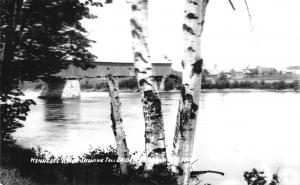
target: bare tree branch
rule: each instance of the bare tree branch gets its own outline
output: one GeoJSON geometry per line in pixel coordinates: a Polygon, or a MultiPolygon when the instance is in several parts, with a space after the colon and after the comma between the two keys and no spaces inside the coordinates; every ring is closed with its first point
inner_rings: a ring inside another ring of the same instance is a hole
{"type": "Polygon", "coordinates": [[[233,10],[235,11],[235,8],[231,0],[228,0],[233,10]]]}
{"type": "Polygon", "coordinates": [[[247,10],[248,14],[251,27],[251,28],[253,32],[254,28],[252,22],[252,17],[250,13],[249,7],[247,1],[248,0],[244,0],[247,10]]]}
{"type": "Polygon", "coordinates": [[[213,173],[218,174],[223,176],[226,175],[222,172],[210,170],[206,170],[208,171],[192,171],[190,174],[191,178],[194,177],[199,176],[197,175],[201,175],[207,173],[213,173]]]}

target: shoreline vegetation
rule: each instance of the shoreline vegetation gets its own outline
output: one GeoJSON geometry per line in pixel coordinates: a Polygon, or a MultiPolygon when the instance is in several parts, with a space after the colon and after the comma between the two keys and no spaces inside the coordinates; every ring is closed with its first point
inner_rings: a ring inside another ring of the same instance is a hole
{"type": "MultiPolygon", "coordinates": [[[[144,171],[144,164],[133,159],[137,152],[131,153],[129,157],[128,173],[125,175],[121,173],[120,164],[118,160],[117,150],[111,146],[105,149],[100,148],[92,149],[89,152],[77,157],[71,156],[54,156],[47,151],[43,151],[40,147],[29,149],[15,144],[2,147],[2,151],[0,171],[0,184],[3,185],[85,185],[158,185],[176,185],[177,177],[170,169],[168,165],[155,165],[152,171],[144,171]],[[56,161],[54,163],[46,161],[56,161]]],[[[254,168],[250,171],[246,171],[240,176],[243,176],[248,185],[280,185],[281,179],[280,175],[278,171],[274,172],[271,178],[267,178],[263,171],[254,168]]],[[[214,173],[222,176],[227,175],[222,172],[207,170],[209,171],[191,171],[191,178],[199,181],[199,176],[209,173],[214,173]]]]}
{"type": "Polygon", "coordinates": [[[126,175],[122,175],[120,167],[120,162],[115,148],[111,147],[104,149],[98,148],[89,150],[89,152],[77,157],[73,156],[54,156],[40,148],[34,149],[23,148],[22,146],[16,145],[2,147],[2,153],[0,171],[0,182],[4,185],[48,185],[52,184],[63,185],[117,185],[121,184],[136,185],[164,184],[167,185],[176,184],[176,176],[170,171],[166,165],[158,165],[154,167],[155,170],[144,173],[144,164],[140,164],[139,161],[135,162],[132,158],[137,153],[131,153],[130,156],[128,168],[128,172],[126,175]],[[55,161],[53,163],[49,161],[55,161]]]}

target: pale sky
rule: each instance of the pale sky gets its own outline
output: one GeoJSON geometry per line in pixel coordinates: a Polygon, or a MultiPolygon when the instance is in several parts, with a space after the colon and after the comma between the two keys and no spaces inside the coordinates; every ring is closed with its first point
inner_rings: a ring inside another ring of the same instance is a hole
{"type": "MultiPolygon", "coordinates": [[[[272,67],[283,69],[287,66],[294,65],[300,65],[300,0],[248,0],[248,4],[251,12],[254,30],[252,30],[244,0],[233,0],[236,10],[234,12],[227,0],[210,0],[209,4],[207,8],[201,47],[201,51],[204,61],[205,67],[211,68],[216,64],[219,69],[242,69],[248,66],[255,67],[258,65],[265,67],[272,67]]],[[[93,8],[91,12],[99,16],[97,19],[89,20],[83,22],[89,32],[89,38],[97,41],[90,50],[98,57],[97,61],[133,62],[131,47],[130,25],[129,24],[130,12],[125,0],[114,0],[112,4],[105,5],[103,8],[93,8]]],[[[183,1],[175,0],[154,0],[149,2],[149,37],[152,61],[155,62],[164,62],[163,56],[168,56],[174,64],[175,68],[180,64],[183,49],[182,46],[182,33],[183,1]]]]}

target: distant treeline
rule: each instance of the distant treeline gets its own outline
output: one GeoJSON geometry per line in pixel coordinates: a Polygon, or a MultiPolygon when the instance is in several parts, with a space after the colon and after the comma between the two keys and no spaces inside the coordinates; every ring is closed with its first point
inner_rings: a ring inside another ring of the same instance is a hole
{"type": "Polygon", "coordinates": [[[294,80],[294,81],[290,83],[286,83],[286,82],[282,80],[277,82],[269,83],[265,83],[264,79],[259,82],[255,81],[254,82],[248,81],[242,81],[240,82],[236,80],[232,82],[228,80],[223,81],[221,80],[216,80],[216,82],[214,84],[212,81],[208,80],[202,83],[202,88],[205,89],[221,89],[232,88],[251,89],[273,89],[277,90],[290,89],[295,89],[295,90],[299,88],[299,82],[298,80],[294,80]]]}
{"type": "MultiPolygon", "coordinates": [[[[80,83],[81,87],[82,90],[89,89],[99,90],[103,90],[107,87],[107,83],[105,79],[101,79],[103,80],[84,80],[84,81],[80,83]]],[[[118,79],[119,85],[119,89],[124,90],[133,90],[138,89],[138,86],[136,77],[129,77],[125,78],[120,78],[118,79]]],[[[169,91],[180,87],[177,87],[181,84],[179,82],[177,79],[167,78],[166,78],[164,82],[164,86],[166,91],[169,91]]],[[[161,83],[157,84],[160,85],[160,84],[161,83]]]]}
{"type": "MultiPolygon", "coordinates": [[[[202,89],[232,89],[236,88],[247,89],[273,89],[277,90],[290,89],[298,89],[299,87],[299,80],[294,80],[293,82],[289,83],[288,83],[283,80],[275,82],[269,83],[267,83],[263,80],[259,81],[240,81],[240,82],[236,80],[235,81],[231,81],[228,79],[218,79],[214,81],[203,79],[202,85],[202,89]]],[[[129,78],[119,79],[119,87],[121,90],[128,89],[136,89],[138,88],[137,83],[137,81],[135,77],[131,77],[129,78]]],[[[176,89],[180,89],[181,81],[180,79],[172,78],[167,78],[164,82],[165,91],[168,91],[176,89]]],[[[105,81],[100,82],[100,83],[93,84],[88,81],[85,81],[85,83],[81,83],[81,87],[83,90],[86,89],[90,89],[101,90],[105,89],[107,85],[105,81]]]]}
{"type": "MultiPolygon", "coordinates": [[[[232,89],[236,88],[245,89],[272,89],[279,90],[288,89],[292,89],[296,90],[300,88],[299,85],[300,85],[299,80],[295,80],[289,83],[283,80],[270,83],[263,80],[259,81],[247,81],[249,80],[241,81],[218,78],[215,80],[208,80],[203,77],[202,84],[202,89],[232,89]]],[[[105,79],[85,79],[80,81],[80,85],[82,90],[105,90],[107,87],[107,83],[105,79]]],[[[120,90],[134,90],[138,89],[137,81],[135,77],[129,77],[125,78],[119,78],[119,86],[120,90]]],[[[181,85],[181,79],[172,77],[173,78],[167,77],[164,82],[165,91],[175,90],[175,89],[179,90],[181,85]]],[[[34,89],[42,89],[42,83],[35,83],[34,89]]],[[[29,88],[33,85],[24,85],[29,88]]],[[[158,85],[160,86],[160,82],[158,85]]]]}

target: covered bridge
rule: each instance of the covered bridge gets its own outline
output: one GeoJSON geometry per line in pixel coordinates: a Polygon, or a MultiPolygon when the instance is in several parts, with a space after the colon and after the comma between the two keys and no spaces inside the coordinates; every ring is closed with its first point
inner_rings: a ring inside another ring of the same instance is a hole
{"type": "MultiPolygon", "coordinates": [[[[54,75],[55,76],[60,77],[65,79],[84,78],[89,78],[104,77],[110,74],[116,77],[122,77],[135,76],[134,65],[133,63],[113,62],[94,62],[95,67],[84,70],[80,68],[73,65],[70,65],[68,69],[63,70],[60,72],[54,75]]],[[[171,63],[154,63],[153,62],[152,67],[153,76],[166,76],[170,75],[172,71],[171,68],[171,63]]]]}
{"type": "MultiPolygon", "coordinates": [[[[80,97],[80,87],[79,80],[85,78],[101,78],[105,77],[109,74],[115,77],[128,77],[135,76],[134,65],[133,63],[115,62],[94,62],[95,68],[89,68],[85,70],[75,66],[71,65],[66,69],[61,70],[59,73],[52,75],[53,78],[44,79],[44,83],[39,98],[76,98],[80,97]]],[[[172,75],[178,76],[180,73],[171,69],[171,63],[152,63],[152,72],[158,85],[159,81],[164,81],[165,77],[172,75]]]]}

